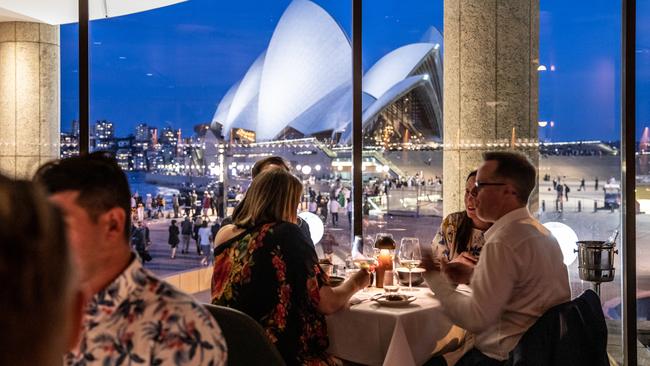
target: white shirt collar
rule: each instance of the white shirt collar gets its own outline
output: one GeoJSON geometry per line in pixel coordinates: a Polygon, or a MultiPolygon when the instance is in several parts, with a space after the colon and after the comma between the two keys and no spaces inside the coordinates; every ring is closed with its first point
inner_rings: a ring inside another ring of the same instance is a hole
{"type": "Polygon", "coordinates": [[[529,211],[527,207],[523,207],[509,212],[497,220],[484,234],[486,242],[493,236],[503,227],[515,221],[522,219],[529,218],[533,218],[529,211]]]}

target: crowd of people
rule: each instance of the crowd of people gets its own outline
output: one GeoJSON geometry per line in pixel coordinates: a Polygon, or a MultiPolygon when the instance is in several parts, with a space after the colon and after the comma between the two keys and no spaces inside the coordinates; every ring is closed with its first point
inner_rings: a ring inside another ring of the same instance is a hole
{"type": "MultiPolygon", "coordinates": [[[[216,321],[197,301],[149,272],[137,258],[148,239],[146,227],[131,228],[133,203],[126,178],[114,160],[100,152],[47,163],[36,172],[33,182],[13,181],[0,176],[0,218],[11,225],[0,225],[0,274],[5,284],[0,300],[0,324],[7,335],[0,344],[0,365],[51,365],[63,362],[68,365],[125,364],[226,365],[228,346],[216,321]],[[142,245],[130,248],[134,231],[142,245]]],[[[571,299],[567,272],[557,240],[528,212],[527,202],[536,184],[536,169],[523,155],[507,152],[486,153],[479,169],[467,175],[464,211],[446,216],[423,262],[425,280],[442,304],[447,317],[467,332],[453,352],[431,358],[429,365],[503,365],[526,330],[551,307],[571,299]],[[458,290],[456,284],[467,284],[472,292],[458,290]]],[[[296,215],[303,189],[301,181],[290,173],[289,164],[279,157],[270,157],[255,163],[252,183],[233,213],[215,228],[197,216],[196,223],[187,215],[182,222],[172,221],[168,230],[174,257],[178,245],[184,253],[195,230],[197,250],[207,264],[214,261],[211,294],[212,304],[238,309],[257,321],[288,365],[334,365],[340,362],[329,354],[326,315],[345,309],[352,295],[370,284],[370,273],[362,268],[336,288],[320,266],[307,224],[296,215]]]]}

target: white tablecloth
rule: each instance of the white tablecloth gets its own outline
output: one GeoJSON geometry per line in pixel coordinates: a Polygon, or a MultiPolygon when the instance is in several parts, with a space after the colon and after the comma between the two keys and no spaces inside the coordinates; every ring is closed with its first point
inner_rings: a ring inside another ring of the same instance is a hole
{"type": "MultiPolygon", "coordinates": [[[[328,334],[330,342],[329,352],[337,357],[366,365],[383,365],[387,366],[398,365],[410,366],[420,365],[429,359],[433,353],[447,344],[452,339],[459,337],[463,330],[452,324],[442,311],[440,303],[428,288],[419,288],[418,292],[408,293],[418,298],[407,307],[397,308],[381,306],[373,301],[366,300],[347,309],[327,317],[328,334]]],[[[354,297],[366,299],[384,291],[380,289],[372,289],[365,292],[360,292],[354,297]]]]}

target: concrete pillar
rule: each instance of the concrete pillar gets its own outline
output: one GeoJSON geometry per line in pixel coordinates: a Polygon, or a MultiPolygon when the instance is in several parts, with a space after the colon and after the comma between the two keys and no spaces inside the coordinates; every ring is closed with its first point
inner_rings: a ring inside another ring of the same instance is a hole
{"type": "Polygon", "coordinates": [[[39,165],[59,156],[60,128],[60,54],[59,27],[44,24],[25,22],[0,22],[0,172],[12,178],[30,178],[39,165]]]}
{"type": "MultiPolygon", "coordinates": [[[[445,0],[444,5],[444,139],[445,147],[443,160],[444,182],[444,215],[463,209],[465,179],[468,173],[480,165],[483,152],[498,149],[510,149],[513,132],[515,128],[515,149],[527,154],[536,165],[538,161],[538,85],[537,78],[539,31],[539,0],[445,0]]],[[[531,200],[531,211],[537,211],[537,190],[531,200]]]]}

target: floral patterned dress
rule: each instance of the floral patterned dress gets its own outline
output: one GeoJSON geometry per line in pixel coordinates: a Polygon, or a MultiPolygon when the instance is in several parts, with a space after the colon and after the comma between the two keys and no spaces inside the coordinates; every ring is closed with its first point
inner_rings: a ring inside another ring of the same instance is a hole
{"type": "Polygon", "coordinates": [[[329,280],[320,269],[314,248],[297,225],[284,222],[277,224],[266,224],[248,229],[215,248],[215,262],[212,283],[212,304],[231,307],[244,312],[261,324],[270,340],[274,343],[288,365],[330,365],[334,363],[325,352],[328,346],[327,332],[325,318],[317,309],[320,300],[319,288],[329,280]]]}
{"type": "MultiPolygon", "coordinates": [[[[456,242],[455,238],[463,216],[463,212],[454,212],[456,213],[449,214],[443,221],[433,240],[433,244],[434,254],[437,246],[437,248],[439,255],[444,256],[450,261],[460,255],[456,249],[456,242]]],[[[484,231],[474,228],[473,228],[470,237],[470,241],[466,252],[478,261],[481,250],[485,242],[483,235],[484,231]]]]}

